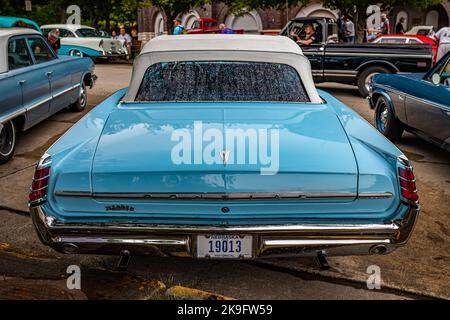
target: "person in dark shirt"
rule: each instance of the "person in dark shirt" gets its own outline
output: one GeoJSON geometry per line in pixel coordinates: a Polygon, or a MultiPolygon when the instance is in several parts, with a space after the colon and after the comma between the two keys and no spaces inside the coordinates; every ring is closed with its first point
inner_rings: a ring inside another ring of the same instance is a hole
{"type": "Polygon", "coordinates": [[[403,17],[401,17],[396,25],[395,29],[395,33],[398,34],[404,34],[405,32],[404,24],[405,20],[405,18],[403,17]]]}
{"type": "Polygon", "coordinates": [[[313,26],[309,24],[304,27],[304,30],[302,34],[298,35],[294,33],[291,34],[291,36],[294,40],[297,43],[301,45],[310,45],[315,42],[316,38],[315,33],[316,32],[313,26]]]}

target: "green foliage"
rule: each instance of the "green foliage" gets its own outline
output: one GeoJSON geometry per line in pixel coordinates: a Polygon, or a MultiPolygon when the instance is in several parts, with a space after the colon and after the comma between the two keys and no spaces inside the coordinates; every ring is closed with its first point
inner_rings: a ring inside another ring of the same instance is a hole
{"type": "MultiPolygon", "coordinates": [[[[97,27],[108,29],[124,24],[130,26],[137,22],[137,8],[144,6],[156,6],[167,16],[167,29],[172,30],[172,20],[181,14],[187,12],[192,8],[220,2],[227,4],[235,14],[259,8],[265,9],[269,8],[280,9],[310,2],[309,0],[224,0],[220,1],[214,0],[103,0],[99,1],[93,0],[32,0],[33,12],[26,12],[24,6],[24,0],[0,0],[0,14],[7,15],[27,16],[41,24],[63,22],[68,18],[64,8],[73,4],[80,6],[82,13],[82,22],[97,27]]],[[[366,10],[369,5],[374,4],[374,0],[322,0],[324,6],[338,10],[352,17],[359,27],[363,26],[366,16],[366,10]]],[[[422,8],[443,2],[441,0],[383,0],[382,10],[386,10],[394,6],[406,6],[418,8],[422,8]]]]}

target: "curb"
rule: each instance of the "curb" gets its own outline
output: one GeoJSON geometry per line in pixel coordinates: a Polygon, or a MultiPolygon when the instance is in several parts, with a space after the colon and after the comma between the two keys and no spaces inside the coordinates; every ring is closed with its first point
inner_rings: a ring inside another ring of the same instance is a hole
{"type": "Polygon", "coordinates": [[[42,259],[53,259],[53,257],[44,255],[44,254],[34,252],[30,250],[25,250],[17,248],[7,243],[4,243],[0,242],[0,254],[2,253],[21,259],[33,259],[37,260],[42,259]]]}
{"type": "Polygon", "coordinates": [[[180,300],[236,300],[236,299],[222,295],[208,292],[196,289],[180,286],[173,286],[166,290],[164,294],[167,298],[171,299],[180,300]]]}

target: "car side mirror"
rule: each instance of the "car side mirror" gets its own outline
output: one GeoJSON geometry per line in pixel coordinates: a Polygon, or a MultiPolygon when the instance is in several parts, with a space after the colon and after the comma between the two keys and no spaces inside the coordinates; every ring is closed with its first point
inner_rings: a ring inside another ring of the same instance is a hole
{"type": "Polygon", "coordinates": [[[437,73],[436,73],[432,75],[431,80],[434,85],[437,85],[441,83],[441,78],[439,74],[437,73]]]}

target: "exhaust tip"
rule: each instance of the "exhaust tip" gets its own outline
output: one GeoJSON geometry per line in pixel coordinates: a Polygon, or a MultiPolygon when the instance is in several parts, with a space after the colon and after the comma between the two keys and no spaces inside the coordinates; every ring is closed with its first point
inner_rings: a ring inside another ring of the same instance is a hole
{"type": "Polygon", "coordinates": [[[376,254],[381,255],[386,253],[387,251],[387,247],[384,245],[374,245],[369,249],[369,253],[372,254],[376,254]]]}
{"type": "Polygon", "coordinates": [[[73,254],[77,253],[79,249],[78,246],[72,243],[66,243],[62,245],[62,249],[64,253],[69,254],[73,254]]]}

